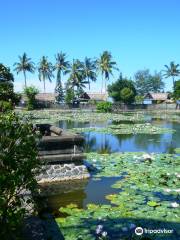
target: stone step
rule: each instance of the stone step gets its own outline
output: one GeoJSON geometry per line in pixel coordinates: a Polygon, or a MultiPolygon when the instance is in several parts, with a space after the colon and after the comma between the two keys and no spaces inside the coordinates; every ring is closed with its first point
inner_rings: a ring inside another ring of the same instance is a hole
{"type": "Polygon", "coordinates": [[[80,154],[63,154],[51,155],[47,155],[39,156],[39,159],[48,163],[53,163],[57,162],[55,163],[60,162],[58,163],[66,162],[81,161],[86,158],[84,154],[82,153],[78,153],[80,154]]]}

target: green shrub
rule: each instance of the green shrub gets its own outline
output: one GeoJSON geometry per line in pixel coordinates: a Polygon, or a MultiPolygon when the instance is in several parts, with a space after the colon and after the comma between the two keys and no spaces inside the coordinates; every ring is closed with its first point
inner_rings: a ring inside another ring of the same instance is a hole
{"type": "Polygon", "coordinates": [[[0,63],[0,101],[12,102],[12,105],[17,104],[20,100],[21,96],[18,94],[14,93],[13,83],[14,79],[14,78],[9,68],[5,67],[4,65],[0,63]]]}
{"type": "MultiPolygon", "coordinates": [[[[24,196],[25,195],[21,195],[22,191],[27,190],[34,191],[36,185],[35,174],[34,169],[39,166],[39,162],[37,158],[37,136],[33,133],[31,125],[27,123],[21,122],[18,118],[14,113],[11,112],[7,114],[0,114],[0,181],[0,224],[1,228],[0,235],[0,239],[17,239],[16,236],[17,230],[25,213],[25,209],[22,201],[25,201],[24,196]]],[[[28,204],[30,203],[26,202],[28,204]]]]}
{"type": "Polygon", "coordinates": [[[138,104],[142,104],[144,100],[144,96],[138,95],[136,95],[135,98],[135,103],[138,104]]]}
{"type": "Polygon", "coordinates": [[[12,103],[10,102],[4,101],[0,101],[0,112],[4,112],[9,111],[13,109],[12,103]]]}
{"type": "Polygon", "coordinates": [[[28,99],[27,104],[27,106],[28,110],[32,110],[36,108],[37,101],[36,101],[35,97],[39,92],[39,91],[36,87],[32,86],[31,86],[24,88],[24,92],[26,95],[28,99]]]}
{"type": "Polygon", "coordinates": [[[100,112],[111,112],[112,108],[112,103],[110,102],[99,102],[98,104],[97,102],[96,109],[100,112]]]}
{"type": "Polygon", "coordinates": [[[130,88],[126,87],[124,88],[120,91],[120,95],[121,99],[124,103],[129,104],[133,102],[135,97],[134,93],[130,88]]]}

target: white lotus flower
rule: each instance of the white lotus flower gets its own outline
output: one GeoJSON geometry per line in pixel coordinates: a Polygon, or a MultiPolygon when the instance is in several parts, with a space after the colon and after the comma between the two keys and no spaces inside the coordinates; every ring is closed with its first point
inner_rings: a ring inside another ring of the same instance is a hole
{"type": "Polygon", "coordinates": [[[103,237],[106,237],[107,236],[107,232],[105,231],[103,231],[102,234],[103,237]]]}
{"type": "Polygon", "coordinates": [[[175,189],[174,191],[176,192],[180,192],[180,189],[175,189]]]}
{"type": "Polygon", "coordinates": [[[96,233],[97,235],[101,233],[103,228],[103,225],[98,225],[96,229],[96,233]]]}
{"type": "Polygon", "coordinates": [[[170,173],[167,173],[167,176],[170,176],[170,173]]]}
{"type": "Polygon", "coordinates": [[[175,208],[179,207],[179,204],[176,202],[172,202],[171,205],[174,209],[175,208]]]}
{"type": "Polygon", "coordinates": [[[165,192],[171,192],[171,189],[164,189],[165,192]]]}

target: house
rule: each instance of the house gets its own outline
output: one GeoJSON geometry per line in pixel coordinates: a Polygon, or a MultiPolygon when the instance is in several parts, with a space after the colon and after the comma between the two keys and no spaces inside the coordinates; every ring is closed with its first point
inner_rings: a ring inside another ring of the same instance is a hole
{"type": "Polygon", "coordinates": [[[83,102],[88,102],[89,100],[93,100],[98,102],[101,101],[107,101],[108,97],[108,94],[107,93],[91,92],[88,93],[84,92],[80,97],[80,101],[83,102]]]}
{"type": "Polygon", "coordinates": [[[170,98],[169,93],[158,93],[151,92],[147,93],[144,97],[144,99],[143,103],[145,104],[149,104],[160,103],[167,102],[170,98]]]}

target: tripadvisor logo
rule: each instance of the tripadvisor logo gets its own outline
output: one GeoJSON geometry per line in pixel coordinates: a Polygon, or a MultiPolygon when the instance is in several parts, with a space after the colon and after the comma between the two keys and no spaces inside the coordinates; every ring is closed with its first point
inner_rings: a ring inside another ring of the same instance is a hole
{"type": "Polygon", "coordinates": [[[136,235],[142,235],[143,233],[143,228],[139,227],[136,227],[135,232],[136,235]]]}
{"type": "Polygon", "coordinates": [[[144,229],[141,227],[136,227],[135,232],[136,235],[142,235],[143,233],[148,234],[171,234],[173,233],[173,229],[148,229],[144,228],[144,229]]]}

